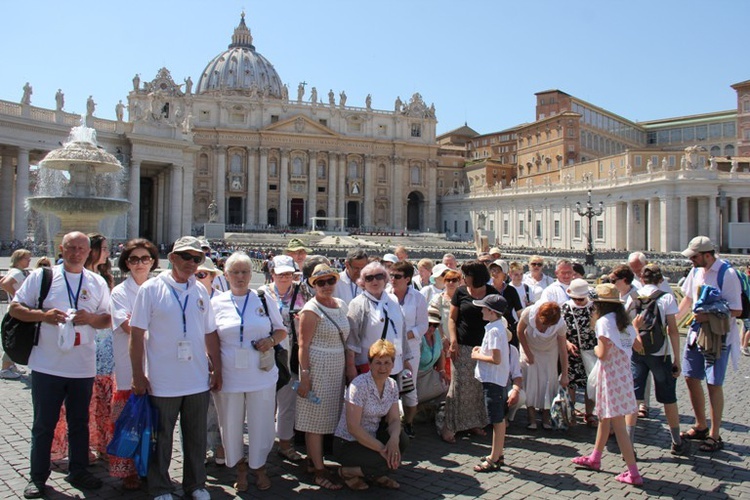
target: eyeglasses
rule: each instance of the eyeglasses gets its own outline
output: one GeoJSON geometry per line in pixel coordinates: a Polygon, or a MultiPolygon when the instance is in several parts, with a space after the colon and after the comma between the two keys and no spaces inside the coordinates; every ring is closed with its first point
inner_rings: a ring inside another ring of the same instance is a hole
{"type": "Polygon", "coordinates": [[[402,274],[392,274],[390,275],[391,279],[398,280],[402,279],[406,276],[402,274]]]}
{"type": "Polygon", "coordinates": [[[196,278],[201,279],[207,278],[206,277],[210,274],[208,272],[200,271],[195,274],[196,278]]]}
{"type": "Polygon", "coordinates": [[[175,252],[175,255],[179,256],[183,261],[187,262],[192,260],[194,263],[199,264],[203,262],[206,256],[202,255],[194,255],[188,252],[175,252]]]}
{"type": "Polygon", "coordinates": [[[379,274],[369,275],[365,276],[364,279],[367,282],[371,282],[374,280],[384,281],[386,278],[385,274],[381,273],[377,273],[379,274]]]}
{"type": "Polygon", "coordinates": [[[614,284],[623,279],[625,278],[611,277],[610,278],[610,283],[614,284]]]}
{"type": "Polygon", "coordinates": [[[285,272],[283,273],[275,274],[275,277],[278,278],[289,278],[293,277],[293,273],[291,272],[285,272]]]}
{"type": "Polygon", "coordinates": [[[140,257],[132,255],[127,258],[127,263],[131,265],[136,265],[139,263],[146,265],[144,264],[150,264],[153,260],[153,258],[149,255],[147,255],[140,257]]]}
{"type": "Polygon", "coordinates": [[[457,283],[461,280],[458,278],[447,278],[443,280],[445,281],[443,282],[448,283],[457,283]]]}
{"type": "Polygon", "coordinates": [[[539,267],[543,266],[543,263],[535,262],[531,263],[530,262],[530,266],[539,267]]]}
{"type": "Polygon", "coordinates": [[[335,285],[337,281],[337,277],[330,277],[332,278],[324,279],[318,279],[314,282],[314,286],[319,287],[325,286],[327,285],[331,286],[335,285]]]}

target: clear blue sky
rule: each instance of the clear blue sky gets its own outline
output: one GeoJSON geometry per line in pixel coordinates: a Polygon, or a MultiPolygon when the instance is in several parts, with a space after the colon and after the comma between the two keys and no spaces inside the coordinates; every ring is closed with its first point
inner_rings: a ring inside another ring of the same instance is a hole
{"type": "Polygon", "coordinates": [[[298,82],[305,80],[325,98],[329,89],[346,91],[349,105],[363,106],[366,94],[372,94],[374,109],[392,109],[397,95],[405,101],[416,91],[436,107],[439,134],[467,123],[482,134],[534,120],[534,93],[554,87],[633,120],[648,120],[736,108],[731,84],[750,79],[745,22],[750,14],[749,0],[567,0],[377,0],[282,0],[86,1],[3,1],[0,99],[18,103],[26,80],[33,86],[32,105],[53,108],[56,89],[64,90],[67,111],[82,113],[89,94],[97,101],[97,116],[113,119],[116,102],[127,97],[133,75],[140,72],[143,81],[151,80],[164,65],[179,83],[190,74],[196,85],[207,62],[226,48],[244,7],[257,51],[270,60],[294,96],[298,82]]]}

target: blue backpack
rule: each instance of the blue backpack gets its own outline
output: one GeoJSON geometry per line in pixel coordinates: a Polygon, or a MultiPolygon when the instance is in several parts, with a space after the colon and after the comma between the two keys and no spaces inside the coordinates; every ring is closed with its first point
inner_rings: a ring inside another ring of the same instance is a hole
{"type": "MultiPolygon", "coordinates": [[[[750,281],[745,273],[736,273],[740,282],[741,288],[741,293],[742,311],[738,319],[746,319],[750,318],[750,281]]],[[[719,290],[723,289],[724,278],[726,271],[733,266],[724,260],[718,272],[717,282],[719,290]]]]}

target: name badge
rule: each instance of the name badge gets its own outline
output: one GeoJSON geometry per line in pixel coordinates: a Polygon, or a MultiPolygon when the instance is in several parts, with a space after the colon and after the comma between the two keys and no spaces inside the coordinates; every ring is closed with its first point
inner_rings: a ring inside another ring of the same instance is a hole
{"type": "Polygon", "coordinates": [[[188,362],[192,360],[193,353],[191,343],[191,341],[179,341],[177,345],[177,355],[178,361],[183,361],[188,362]]]}
{"type": "Polygon", "coordinates": [[[250,366],[250,349],[241,348],[237,348],[234,350],[235,358],[235,369],[248,369],[250,366]]]}

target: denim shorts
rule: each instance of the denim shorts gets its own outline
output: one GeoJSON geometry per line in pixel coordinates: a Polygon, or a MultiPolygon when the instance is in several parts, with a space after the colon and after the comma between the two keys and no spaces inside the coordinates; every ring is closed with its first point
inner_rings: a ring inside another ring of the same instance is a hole
{"type": "Polygon", "coordinates": [[[631,369],[633,374],[635,394],[636,400],[640,401],[644,399],[645,393],[646,383],[649,372],[653,374],[656,399],[660,404],[671,404],[677,402],[676,391],[676,386],[677,380],[672,373],[672,356],[665,356],[643,355],[633,352],[631,360],[631,369]]]}
{"type": "Polygon", "coordinates": [[[728,365],[731,350],[731,346],[723,345],[721,351],[719,358],[715,359],[711,356],[704,356],[703,352],[696,348],[692,349],[686,347],[683,358],[683,374],[687,377],[701,380],[705,379],[709,385],[722,386],[724,381],[728,365]]]}
{"type": "Polygon", "coordinates": [[[501,423],[505,420],[507,397],[507,391],[505,387],[492,383],[483,382],[482,385],[490,423],[495,424],[501,423]]]}

